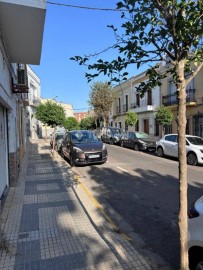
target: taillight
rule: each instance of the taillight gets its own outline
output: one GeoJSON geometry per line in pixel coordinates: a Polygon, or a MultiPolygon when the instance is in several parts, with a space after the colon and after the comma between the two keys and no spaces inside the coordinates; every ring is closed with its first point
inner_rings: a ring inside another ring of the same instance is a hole
{"type": "Polygon", "coordinates": [[[190,208],[188,215],[189,218],[191,219],[199,216],[199,213],[196,209],[194,205],[190,208]]]}

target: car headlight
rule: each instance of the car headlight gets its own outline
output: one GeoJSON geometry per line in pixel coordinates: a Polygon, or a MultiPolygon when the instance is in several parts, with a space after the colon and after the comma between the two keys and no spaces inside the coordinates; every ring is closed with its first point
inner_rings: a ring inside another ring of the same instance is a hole
{"type": "Polygon", "coordinates": [[[200,150],[203,154],[203,149],[201,149],[200,150]]]}
{"type": "Polygon", "coordinates": [[[79,148],[77,147],[73,147],[73,150],[77,153],[83,153],[83,151],[79,148]]]}
{"type": "Polygon", "coordinates": [[[103,144],[102,151],[106,150],[106,146],[107,145],[103,144]]]}

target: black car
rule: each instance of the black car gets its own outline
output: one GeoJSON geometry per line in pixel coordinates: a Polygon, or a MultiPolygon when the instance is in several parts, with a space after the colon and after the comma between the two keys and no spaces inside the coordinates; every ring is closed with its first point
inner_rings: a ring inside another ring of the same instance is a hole
{"type": "Polygon", "coordinates": [[[107,160],[107,155],[108,155],[106,147],[100,139],[96,136],[94,132],[87,130],[74,130],[76,131],[71,131],[67,132],[64,139],[62,143],[61,152],[62,157],[66,157],[70,162],[71,167],[72,166],[77,165],[84,165],[96,163],[105,163],[107,160]]]}
{"type": "Polygon", "coordinates": [[[156,151],[156,141],[151,138],[147,133],[141,132],[133,132],[130,131],[125,133],[121,141],[121,145],[122,147],[125,146],[133,149],[137,151],[141,150],[144,151],[156,151]]]}
{"type": "Polygon", "coordinates": [[[103,127],[101,131],[101,140],[106,143],[115,144],[120,144],[122,137],[123,134],[121,129],[112,127],[103,127]]]}

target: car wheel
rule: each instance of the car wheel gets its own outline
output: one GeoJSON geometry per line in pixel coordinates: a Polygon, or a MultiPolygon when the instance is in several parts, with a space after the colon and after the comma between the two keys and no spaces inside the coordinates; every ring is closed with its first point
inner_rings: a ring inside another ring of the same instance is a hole
{"type": "Polygon", "coordinates": [[[61,147],[60,154],[63,159],[65,158],[62,148],[61,147]]]}
{"type": "Polygon", "coordinates": [[[124,147],[124,144],[122,140],[120,143],[121,148],[122,147],[124,147]]]}
{"type": "Polygon", "coordinates": [[[139,151],[140,149],[139,150],[139,145],[138,144],[134,144],[134,149],[135,151],[139,151]]]}
{"type": "Polygon", "coordinates": [[[197,157],[195,153],[191,152],[189,154],[188,152],[187,159],[187,163],[190,165],[195,165],[193,166],[197,165],[197,157]]]}
{"type": "Polygon", "coordinates": [[[164,156],[164,152],[162,147],[158,147],[157,150],[157,154],[159,157],[163,157],[164,156]]]}
{"type": "Polygon", "coordinates": [[[73,167],[75,166],[73,165],[75,165],[71,154],[70,156],[70,166],[73,167]]]}

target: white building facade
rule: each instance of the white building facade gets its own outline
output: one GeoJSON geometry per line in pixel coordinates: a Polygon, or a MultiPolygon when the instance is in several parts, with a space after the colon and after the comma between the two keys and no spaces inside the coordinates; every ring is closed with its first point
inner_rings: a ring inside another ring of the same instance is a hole
{"type": "Polygon", "coordinates": [[[39,64],[41,55],[42,42],[46,8],[46,1],[42,0],[0,0],[0,200],[10,186],[15,186],[17,180],[21,163],[26,147],[27,138],[26,121],[26,107],[28,104],[28,90],[26,64],[39,64]]]}
{"type": "Polygon", "coordinates": [[[152,138],[158,139],[159,135],[159,127],[156,121],[156,116],[157,110],[160,105],[160,88],[156,87],[147,91],[142,98],[140,94],[137,90],[137,88],[141,82],[146,82],[148,79],[144,71],[143,73],[133,77],[126,81],[115,87],[114,88],[115,94],[116,92],[116,97],[113,103],[109,118],[111,126],[120,128],[123,130],[137,131],[144,132],[148,133],[152,138]],[[137,124],[131,127],[125,123],[125,117],[128,112],[133,112],[137,113],[138,119],[137,124]]]}

